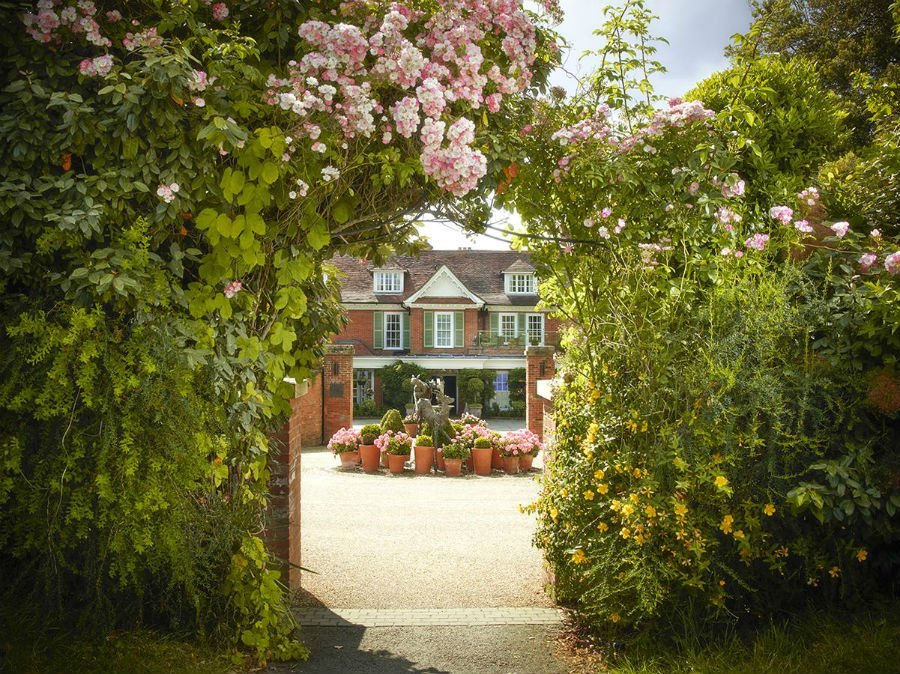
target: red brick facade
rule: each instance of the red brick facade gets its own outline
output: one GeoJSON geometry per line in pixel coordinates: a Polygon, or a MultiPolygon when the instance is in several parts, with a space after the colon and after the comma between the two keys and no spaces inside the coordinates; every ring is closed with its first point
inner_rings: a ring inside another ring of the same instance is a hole
{"type": "Polygon", "coordinates": [[[544,434],[544,424],[545,400],[537,395],[537,380],[552,379],[555,373],[554,347],[527,347],[526,352],[526,417],[528,429],[543,438],[544,434]]]}
{"type": "Polygon", "coordinates": [[[319,372],[308,384],[308,388],[306,394],[299,398],[299,416],[302,421],[300,425],[301,442],[303,446],[318,446],[323,444],[323,405],[322,372],[319,372]]]}
{"type": "Polygon", "coordinates": [[[353,426],[353,360],[354,350],[352,345],[339,345],[326,346],[322,383],[324,405],[323,424],[323,439],[328,439],[340,428],[353,426]]]}

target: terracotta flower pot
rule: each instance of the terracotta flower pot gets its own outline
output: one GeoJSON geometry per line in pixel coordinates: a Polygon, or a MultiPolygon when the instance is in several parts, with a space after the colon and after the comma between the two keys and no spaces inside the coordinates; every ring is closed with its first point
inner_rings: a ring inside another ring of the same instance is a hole
{"type": "Polygon", "coordinates": [[[434,463],[434,446],[421,446],[417,445],[414,447],[415,461],[414,469],[416,474],[426,474],[430,473],[434,463]]]}
{"type": "Polygon", "coordinates": [[[400,455],[388,454],[388,468],[391,473],[398,474],[404,472],[404,463],[410,459],[410,455],[400,455]]]}
{"type": "Polygon", "coordinates": [[[504,465],[501,452],[499,448],[494,448],[492,451],[492,463],[491,465],[492,469],[502,470],[504,465]]]}
{"type": "Polygon", "coordinates": [[[461,476],[461,468],[463,460],[461,459],[444,459],[446,476],[451,477],[461,476]]]}
{"type": "Polygon", "coordinates": [[[343,452],[339,454],[341,462],[341,470],[353,470],[359,461],[359,451],[354,451],[352,452],[343,452]]]}
{"type": "Polygon", "coordinates": [[[418,424],[404,424],[404,428],[406,433],[412,437],[416,437],[418,429],[418,424]]]}
{"type": "Polygon", "coordinates": [[[488,476],[491,472],[492,448],[488,447],[489,448],[476,448],[472,450],[472,455],[475,474],[482,476],[488,476]]]}
{"type": "Polygon", "coordinates": [[[379,470],[380,456],[380,451],[376,445],[360,445],[359,452],[362,463],[363,470],[368,473],[374,473],[379,470]]]}
{"type": "Polygon", "coordinates": [[[445,465],[445,461],[443,457],[443,449],[438,449],[436,453],[436,460],[437,470],[441,471],[445,471],[446,469],[445,465]]]}
{"type": "Polygon", "coordinates": [[[503,456],[504,468],[507,474],[515,474],[519,473],[520,465],[520,456],[503,456]]]}
{"type": "Polygon", "coordinates": [[[526,454],[520,455],[520,461],[519,465],[521,471],[526,472],[531,471],[534,458],[534,454],[526,454]]]}

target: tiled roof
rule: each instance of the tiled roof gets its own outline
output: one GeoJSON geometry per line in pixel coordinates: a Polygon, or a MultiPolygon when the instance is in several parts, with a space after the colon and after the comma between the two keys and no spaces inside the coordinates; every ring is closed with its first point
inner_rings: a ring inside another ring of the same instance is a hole
{"type": "Polygon", "coordinates": [[[518,259],[503,271],[506,273],[531,273],[535,271],[533,266],[529,263],[520,259],[518,259]]]}
{"type": "MultiPolygon", "coordinates": [[[[346,303],[384,303],[395,304],[404,300],[421,288],[441,266],[445,265],[469,290],[490,305],[534,306],[537,296],[520,295],[506,296],[503,271],[533,271],[526,253],[515,251],[430,250],[422,252],[419,256],[400,256],[390,259],[385,265],[379,266],[348,256],[336,256],[332,261],[344,275],[342,282],[342,301],[346,303]],[[399,295],[374,294],[373,270],[377,268],[400,268],[404,270],[404,292],[399,295]]],[[[452,298],[447,298],[454,303],[458,303],[452,298]]]]}

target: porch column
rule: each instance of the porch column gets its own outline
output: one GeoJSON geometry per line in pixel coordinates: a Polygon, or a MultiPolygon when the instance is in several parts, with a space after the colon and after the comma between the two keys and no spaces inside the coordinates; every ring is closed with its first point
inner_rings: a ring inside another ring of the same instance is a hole
{"type": "Polygon", "coordinates": [[[339,428],[353,426],[353,360],[355,349],[353,345],[328,345],[326,348],[322,378],[324,402],[323,419],[323,441],[326,442],[339,428]]]}

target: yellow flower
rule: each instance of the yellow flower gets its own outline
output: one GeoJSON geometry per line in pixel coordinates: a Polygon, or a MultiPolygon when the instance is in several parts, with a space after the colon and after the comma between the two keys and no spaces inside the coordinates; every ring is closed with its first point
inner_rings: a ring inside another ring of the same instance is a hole
{"type": "Polygon", "coordinates": [[[674,510],[675,514],[679,517],[684,517],[689,509],[683,504],[679,503],[675,505],[674,510]]]}
{"type": "Polygon", "coordinates": [[[608,484],[605,483],[601,483],[597,485],[597,491],[602,495],[608,494],[609,488],[608,484]]]}
{"type": "Polygon", "coordinates": [[[656,517],[657,513],[656,509],[651,505],[647,505],[645,509],[645,514],[646,512],[647,517],[651,518],[656,517]]]}
{"type": "Polygon", "coordinates": [[[635,478],[640,478],[642,474],[640,468],[637,468],[637,467],[633,469],[632,474],[633,474],[635,478]]]}
{"type": "Polygon", "coordinates": [[[607,523],[605,522],[600,522],[597,527],[599,531],[604,532],[608,531],[609,527],[607,523]]]}
{"type": "Polygon", "coordinates": [[[618,613],[614,613],[610,615],[610,619],[613,623],[617,623],[620,621],[620,617],[618,613]]]}
{"type": "Polygon", "coordinates": [[[648,430],[648,423],[646,420],[642,423],[641,427],[641,431],[643,432],[647,432],[648,430]]]}
{"type": "Polygon", "coordinates": [[[595,495],[593,491],[589,490],[588,490],[583,493],[583,495],[585,500],[589,500],[589,501],[593,500],[595,495]]]}
{"type": "Polygon", "coordinates": [[[856,557],[859,562],[861,562],[866,561],[868,554],[867,550],[863,549],[861,549],[857,552],[856,557]]]}
{"type": "Polygon", "coordinates": [[[836,578],[840,576],[840,570],[838,566],[834,566],[829,570],[829,574],[832,578],[836,578]]]}
{"type": "Polygon", "coordinates": [[[599,401],[602,396],[601,392],[600,391],[596,389],[592,391],[591,398],[592,402],[596,402],[599,401]]]}
{"type": "Polygon", "coordinates": [[[739,529],[739,530],[735,531],[733,535],[735,539],[740,540],[742,540],[745,536],[744,532],[743,531],[739,529]]]}
{"type": "Polygon", "coordinates": [[[598,469],[594,474],[594,478],[598,481],[602,480],[605,476],[605,472],[601,469],[598,469]]]}
{"type": "Polygon", "coordinates": [[[583,550],[579,548],[572,555],[571,559],[574,564],[581,564],[586,562],[587,558],[583,550]]]}
{"type": "Polygon", "coordinates": [[[634,512],[634,508],[632,504],[626,502],[621,508],[622,515],[626,517],[630,515],[634,512]]]}
{"type": "Polygon", "coordinates": [[[629,495],[629,499],[633,502],[632,503],[638,504],[639,498],[638,494],[634,493],[633,493],[629,495]]]}
{"type": "Polygon", "coordinates": [[[622,505],[620,501],[616,499],[615,499],[611,501],[610,507],[613,512],[618,512],[622,507],[622,505]]]}
{"type": "Polygon", "coordinates": [[[732,515],[729,514],[724,517],[719,527],[724,533],[728,534],[732,532],[732,527],[734,520],[732,515]]]}
{"type": "Polygon", "coordinates": [[[765,506],[763,510],[765,515],[770,516],[775,515],[773,514],[777,511],[774,505],[770,503],[765,506]]]}
{"type": "Polygon", "coordinates": [[[785,546],[781,546],[775,550],[776,557],[787,557],[789,554],[789,548],[785,546]]]}
{"type": "Polygon", "coordinates": [[[638,427],[638,424],[633,420],[629,420],[624,423],[626,428],[633,432],[637,431],[638,427]]]}
{"type": "Polygon", "coordinates": [[[728,479],[721,475],[715,476],[714,482],[715,486],[719,488],[723,488],[728,485],[728,479]]]}
{"type": "Polygon", "coordinates": [[[554,522],[556,522],[558,517],[558,509],[555,507],[551,507],[549,513],[554,522]]]}
{"type": "Polygon", "coordinates": [[[726,582],[724,579],[720,579],[719,581],[719,585],[722,586],[723,586],[727,583],[726,582]]]}
{"type": "Polygon", "coordinates": [[[622,528],[620,532],[620,536],[624,539],[628,539],[630,535],[630,530],[627,528],[622,528]]]}
{"type": "Polygon", "coordinates": [[[593,459],[594,453],[593,449],[589,447],[583,450],[583,453],[588,460],[589,460],[593,459]]]}

